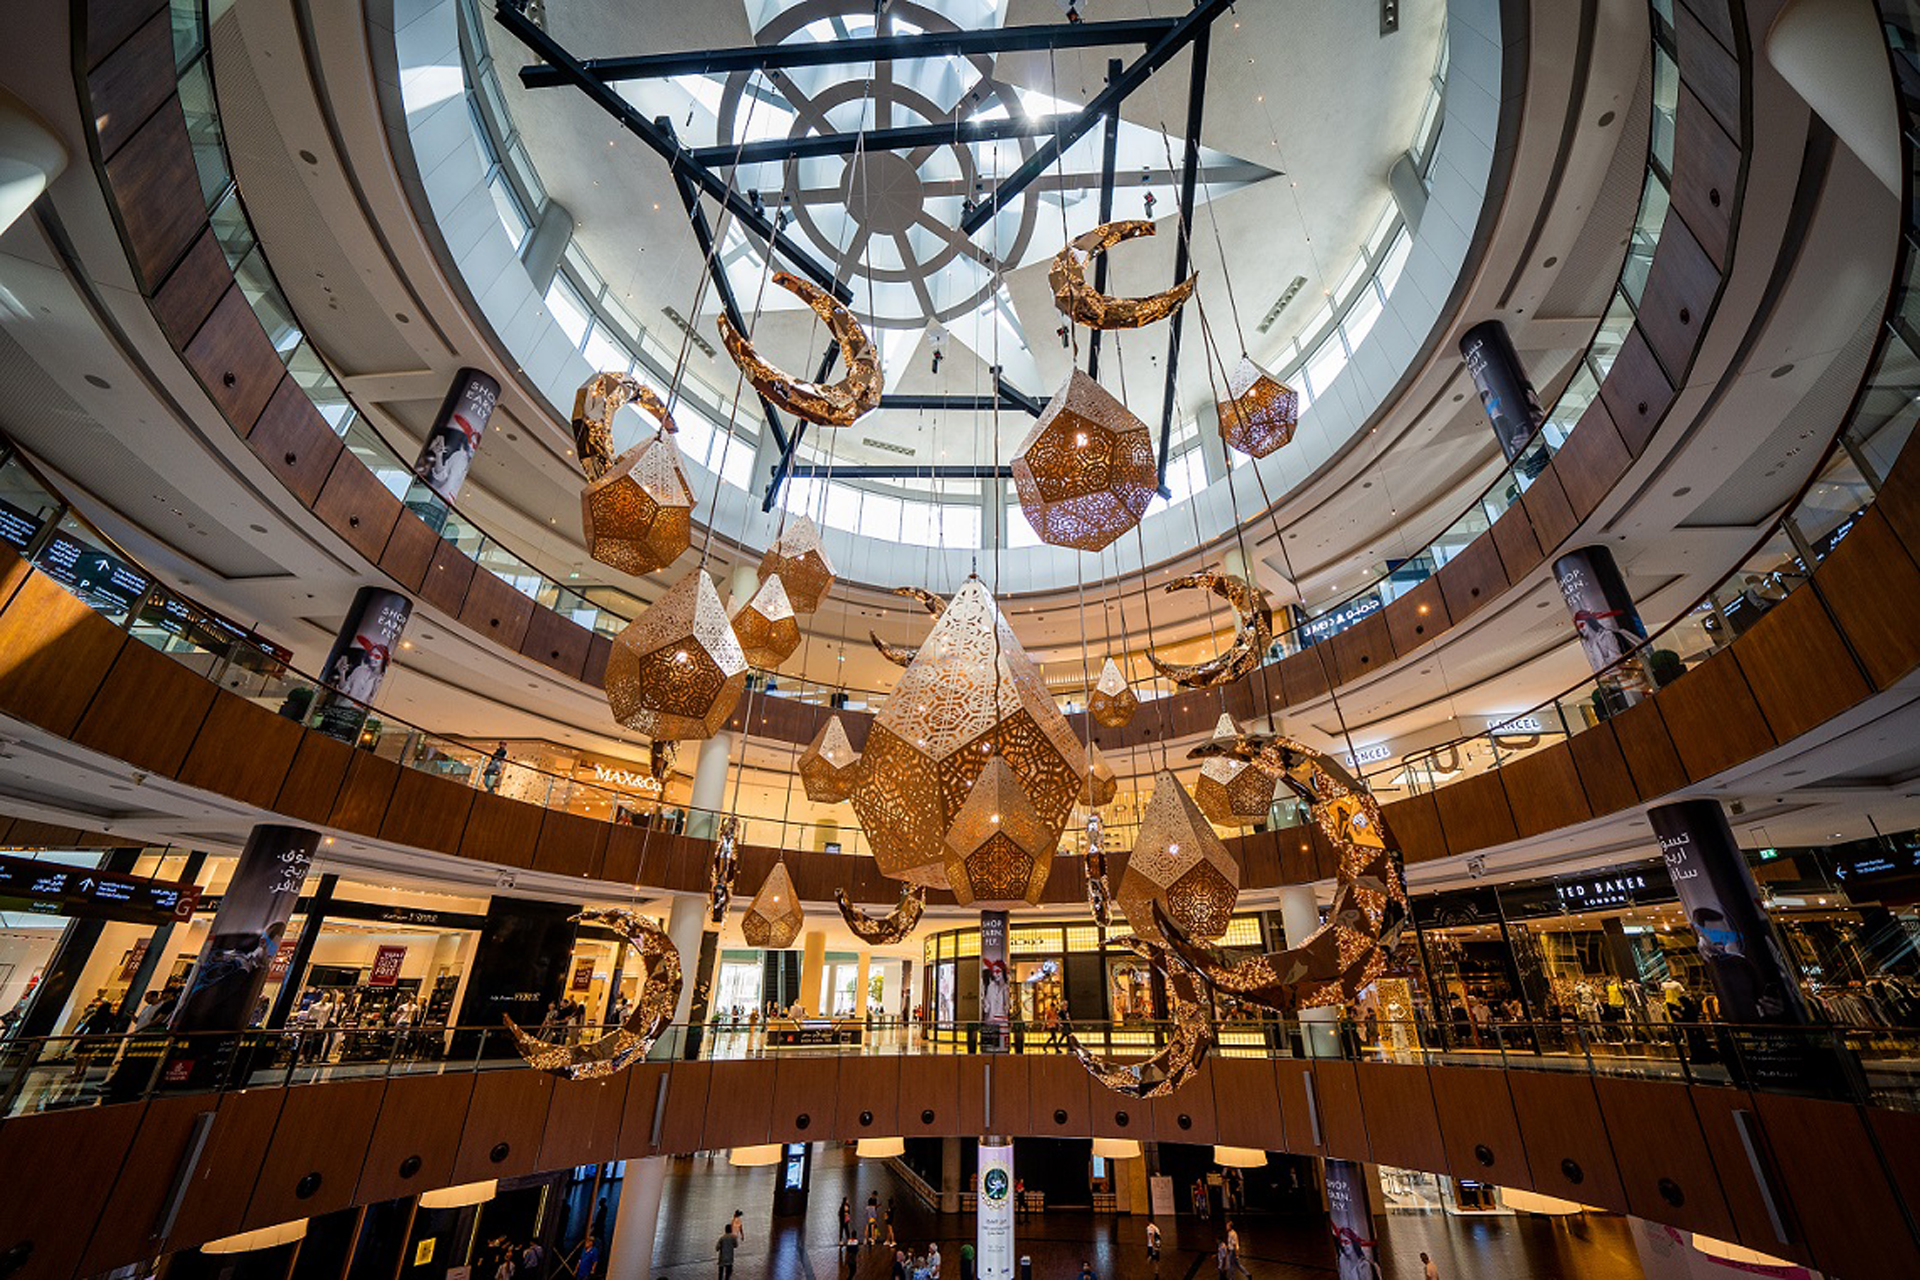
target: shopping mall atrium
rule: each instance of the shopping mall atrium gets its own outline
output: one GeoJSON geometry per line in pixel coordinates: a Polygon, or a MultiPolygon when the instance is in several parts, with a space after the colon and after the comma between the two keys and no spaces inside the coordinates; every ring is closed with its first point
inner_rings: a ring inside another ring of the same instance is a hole
{"type": "Polygon", "coordinates": [[[0,77],[0,1280],[1057,1280],[1920,1277],[1920,440],[1920,0],[12,0],[0,77]]]}

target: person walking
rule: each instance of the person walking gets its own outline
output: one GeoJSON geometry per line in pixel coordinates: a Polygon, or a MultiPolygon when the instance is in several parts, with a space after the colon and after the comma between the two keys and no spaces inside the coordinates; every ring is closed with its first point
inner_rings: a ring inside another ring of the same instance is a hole
{"type": "Polygon", "coordinates": [[[877,1190],[869,1194],[866,1206],[866,1236],[868,1244],[877,1244],[879,1240],[879,1206],[877,1190]]]}
{"type": "Polygon", "coordinates": [[[729,1225],[723,1231],[715,1246],[718,1263],[717,1280],[730,1280],[733,1272],[735,1252],[740,1241],[729,1225]]]}
{"type": "Polygon", "coordinates": [[[856,1273],[858,1265],[858,1257],[861,1244],[859,1233],[853,1228],[850,1212],[841,1229],[841,1246],[847,1271],[850,1277],[856,1273]]]}
{"type": "Polygon", "coordinates": [[[961,1280],[976,1280],[975,1263],[975,1253],[973,1244],[969,1242],[963,1242],[960,1251],[961,1280]]]}
{"type": "Polygon", "coordinates": [[[1240,1239],[1234,1222],[1230,1219],[1226,1225],[1226,1243],[1231,1269],[1244,1276],[1251,1276],[1240,1256],[1240,1239]]]}
{"type": "Polygon", "coordinates": [[[600,1250],[597,1237],[591,1234],[586,1237],[579,1256],[576,1274],[577,1280],[593,1280],[600,1266],[600,1250]]]}
{"type": "Polygon", "coordinates": [[[1419,1255],[1423,1268],[1423,1280],[1439,1280],[1439,1274],[1435,1264],[1427,1253],[1422,1251],[1419,1255]]]}
{"type": "Polygon", "coordinates": [[[1161,1232],[1156,1222],[1149,1220],[1146,1227],[1146,1250],[1148,1259],[1152,1266],[1153,1274],[1157,1277],[1159,1273],[1159,1266],[1161,1255],[1161,1232]]]}
{"type": "Polygon", "coordinates": [[[1231,1258],[1226,1240],[1222,1238],[1216,1245],[1215,1258],[1218,1280],[1229,1280],[1231,1273],[1231,1258]]]}
{"type": "Polygon", "coordinates": [[[737,1242],[744,1242],[744,1218],[743,1213],[740,1209],[736,1209],[728,1225],[727,1230],[736,1237],[737,1242]]]}

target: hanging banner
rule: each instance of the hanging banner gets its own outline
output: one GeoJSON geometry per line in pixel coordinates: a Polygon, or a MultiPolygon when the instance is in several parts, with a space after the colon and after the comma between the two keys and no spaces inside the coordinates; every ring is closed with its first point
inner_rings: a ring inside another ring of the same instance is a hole
{"type": "Polygon", "coordinates": [[[321,835],[316,830],[265,823],[254,828],[236,864],[200,954],[170,1022],[172,1032],[238,1031],[247,1027],[285,933],[321,835]]]}
{"type": "Polygon", "coordinates": [[[373,987],[391,987],[397,984],[408,948],[400,945],[382,945],[377,948],[367,983],[373,987]]]}
{"type": "Polygon", "coordinates": [[[1527,379],[1505,324],[1492,319],[1472,327],[1461,337],[1459,349],[1503,452],[1509,463],[1520,456],[1546,417],[1531,382],[1527,379]]]}
{"type": "Polygon", "coordinates": [[[977,1237],[977,1273],[979,1280],[1012,1280],[1015,1273],[1014,1149],[1012,1143],[990,1144],[983,1140],[978,1148],[977,1237]]]}
{"type": "Polygon", "coordinates": [[[1009,1003],[1012,995],[1008,962],[1008,912],[987,910],[981,912],[980,943],[980,1014],[983,1025],[982,1047],[985,1052],[1005,1052],[1008,1048],[1009,1003]]]}
{"type": "Polygon", "coordinates": [[[1330,1158],[1324,1161],[1329,1218],[1336,1254],[1336,1269],[1339,1280],[1374,1280],[1378,1273],[1372,1218],[1368,1208],[1364,1167],[1355,1162],[1330,1158]]]}
{"type": "Polygon", "coordinates": [[[380,588],[363,586],[357,593],[319,675],[329,692],[321,693],[315,727],[327,735],[349,743],[358,739],[412,611],[412,601],[405,595],[380,588]]]}
{"type": "Polygon", "coordinates": [[[1623,704],[1610,710],[1621,710],[1637,701],[1650,689],[1641,664],[1620,662],[1646,645],[1647,632],[1610,550],[1601,545],[1578,549],[1558,558],[1552,569],[1590,668],[1597,675],[1605,673],[1602,683],[1624,695],[1623,704]]]}
{"type": "MultiPolygon", "coordinates": [[[[459,369],[429,430],[412,470],[416,478],[446,504],[456,500],[471,466],[471,462],[499,398],[501,384],[486,373],[470,368],[459,369]]],[[[409,503],[437,532],[444,523],[446,511],[439,503],[409,503]]]]}

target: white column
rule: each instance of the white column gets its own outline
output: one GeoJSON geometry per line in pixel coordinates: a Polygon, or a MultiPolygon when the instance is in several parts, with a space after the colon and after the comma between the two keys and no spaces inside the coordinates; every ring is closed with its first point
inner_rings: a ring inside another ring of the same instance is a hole
{"type": "Polygon", "coordinates": [[[803,947],[800,1002],[804,1012],[814,1017],[824,1016],[827,1002],[823,997],[825,961],[825,936],[823,931],[809,930],[802,935],[803,947]]]}
{"type": "Polygon", "coordinates": [[[697,975],[702,937],[707,921],[707,904],[703,898],[695,895],[677,895],[672,899],[667,925],[668,934],[680,954],[684,980],[674,1016],[674,1023],[684,1025],[689,1018],[697,975]]]}
{"type": "Polygon", "coordinates": [[[867,994],[871,971],[872,953],[870,948],[861,948],[858,953],[854,1006],[851,1015],[864,1020],[867,1014],[868,1004],[867,994]]]}
{"type": "MultiPolygon", "coordinates": [[[[1284,885],[1279,892],[1279,907],[1288,948],[1300,946],[1320,924],[1320,914],[1313,887],[1308,884],[1284,885]]],[[[1338,1053],[1336,1021],[1339,1012],[1331,1006],[1300,1011],[1306,1053],[1314,1057],[1336,1057],[1338,1053]]]]}
{"type": "Polygon", "coordinates": [[[654,1250],[662,1192],[668,1157],[654,1157],[628,1160],[607,1253],[606,1280],[649,1280],[653,1272],[654,1250]]]}
{"type": "Polygon", "coordinates": [[[734,744],[734,734],[722,732],[700,742],[692,783],[687,834],[696,838],[712,839],[716,837],[717,814],[724,810],[729,761],[734,744]]]}
{"type": "Polygon", "coordinates": [[[758,589],[759,583],[756,566],[748,562],[743,562],[734,566],[729,575],[727,586],[727,608],[730,613],[745,604],[758,589]]]}

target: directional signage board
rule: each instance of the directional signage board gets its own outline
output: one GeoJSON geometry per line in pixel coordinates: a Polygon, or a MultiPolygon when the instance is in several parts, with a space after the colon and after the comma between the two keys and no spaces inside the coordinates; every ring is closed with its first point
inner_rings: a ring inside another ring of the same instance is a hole
{"type": "Polygon", "coordinates": [[[55,862],[0,855],[0,910],[160,924],[191,919],[199,898],[199,887],[188,883],[164,881],[55,862]]]}

